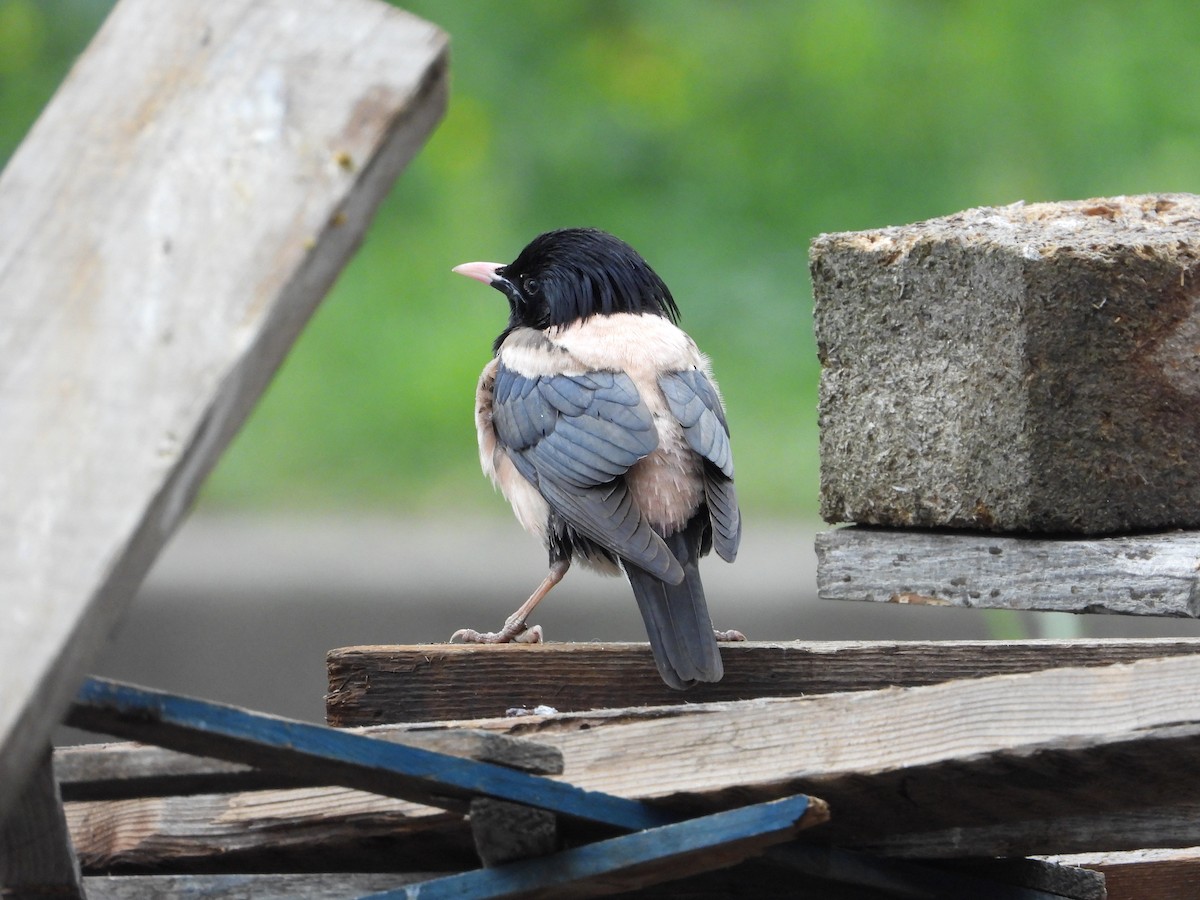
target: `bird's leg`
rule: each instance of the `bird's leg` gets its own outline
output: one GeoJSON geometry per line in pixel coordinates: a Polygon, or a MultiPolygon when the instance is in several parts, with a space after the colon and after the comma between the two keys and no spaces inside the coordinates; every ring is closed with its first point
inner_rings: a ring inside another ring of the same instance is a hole
{"type": "Polygon", "coordinates": [[[746,641],[746,637],[742,632],[735,630],[722,631],[714,629],[714,636],[718,642],[737,642],[746,641]]]}
{"type": "Polygon", "coordinates": [[[531,595],[506,621],[499,632],[481,633],[472,629],[460,629],[451,636],[451,643],[459,639],[465,643],[505,643],[514,641],[536,643],[541,642],[541,627],[530,628],[528,638],[522,640],[527,629],[526,620],[536,607],[555,585],[562,580],[570,566],[570,558],[552,561],[547,575],[531,595]]]}

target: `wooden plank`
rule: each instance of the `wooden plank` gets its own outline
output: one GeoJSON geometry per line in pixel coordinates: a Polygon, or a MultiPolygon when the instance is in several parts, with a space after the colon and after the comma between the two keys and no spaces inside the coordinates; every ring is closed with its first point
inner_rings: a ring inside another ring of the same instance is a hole
{"type": "Polygon", "coordinates": [[[682,707],[671,717],[663,710],[614,712],[609,720],[595,714],[555,716],[542,723],[497,723],[499,728],[560,747],[566,762],[563,778],[580,787],[647,799],[661,798],[681,807],[806,790],[827,800],[836,815],[825,833],[835,842],[864,841],[877,835],[1060,816],[1090,814],[1172,803],[1200,802],[1200,785],[1194,777],[1194,755],[1200,748],[1200,697],[1193,688],[1200,676],[1200,657],[1188,656],[1093,668],[1059,669],[901,689],[682,707]]]}
{"type": "Polygon", "coordinates": [[[862,850],[889,856],[928,859],[963,857],[1008,857],[1025,854],[1078,853],[1099,850],[1123,851],[1145,848],[1178,848],[1200,844],[1200,804],[1140,805],[1114,815],[1067,815],[1023,819],[976,826],[893,834],[860,844],[862,850]]]}
{"type": "MultiPolygon", "coordinates": [[[[1200,747],[1200,697],[1193,688],[1200,676],[1200,658],[1180,657],[1093,668],[1073,668],[848,694],[652,708],[635,708],[461,723],[529,738],[562,749],[566,767],[561,779],[588,789],[657,802],[689,812],[804,791],[826,798],[835,816],[819,835],[847,846],[880,850],[908,834],[962,835],[950,855],[1021,855],[1111,849],[1110,838],[1122,829],[1160,845],[1200,844],[1200,818],[1154,819],[1172,804],[1200,807],[1200,783],[1193,776],[1200,747]],[[1073,816],[1078,827],[1059,833],[1051,826],[1073,816]],[[1000,843],[992,829],[1012,825],[1000,843]]],[[[321,825],[330,829],[353,818],[354,803],[325,796],[332,813],[321,825]]],[[[203,816],[179,826],[204,831],[203,816]]]]}
{"type": "Polygon", "coordinates": [[[816,538],[818,591],[820,598],[963,607],[1183,617],[1200,616],[1200,573],[1195,564],[1200,555],[1200,531],[1093,538],[1046,538],[849,527],[819,533],[816,538]]]}
{"type": "Polygon", "coordinates": [[[57,786],[54,779],[49,750],[27,780],[17,803],[0,825],[0,897],[46,897],[84,899],[79,864],[71,843],[57,786]]]}
{"type": "Polygon", "coordinates": [[[7,683],[0,695],[0,812],[10,807],[97,651],[155,556],[188,508],[200,484],[266,385],[293,340],[358,243],[380,199],[436,123],[445,105],[445,36],[433,26],[375,0],[232,0],[195,4],[121,0],[0,177],[0,422],[0,595],[5,625],[0,634],[7,683]]]}
{"type": "MultiPolygon", "coordinates": [[[[298,774],[280,770],[264,770],[245,764],[197,756],[139,743],[110,743],[58,748],[54,754],[55,773],[64,799],[70,801],[268,790],[308,785],[298,774]]],[[[560,774],[564,765],[558,749],[490,732],[459,729],[434,731],[388,731],[377,734],[386,741],[486,762],[537,774],[560,774]]]]}
{"type": "Polygon", "coordinates": [[[262,768],[276,768],[304,778],[450,808],[463,806],[476,796],[525,803],[578,819],[630,830],[652,827],[671,821],[673,817],[644,803],[572,786],[489,763],[459,758],[362,734],[251,712],[235,707],[93,678],[86,680],[65,720],[75,727],[147,741],[176,750],[250,764],[262,768]]]}
{"type": "Polygon", "coordinates": [[[883,897],[968,897],[974,900],[1105,900],[1104,878],[1098,874],[1065,866],[1025,860],[997,861],[982,860],[954,869],[873,856],[864,853],[792,842],[767,850],[766,857],[801,873],[831,882],[832,893],[836,895],[836,885],[851,885],[880,892],[883,897]]]}
{"type": "Polygon", "coordinates": [[[540,897],[586,897],[631,890],[725,867],[761,853],[764,848],[789,840],[801,830],[827,820],[828,811],[820,800],[797,796],[722,812],[582,846],[549,856],[432,880],[413,887],[411,894],[405,889],[374,894],[372,900],[402,900],[417,894],[424,900],[443,898],[540,897]]]}
{"type": "Polygon", "coordinates": [[[1099,854],[1080,854],[1054,859],[1066,865],[1087,867],[1103,874],[1108,884],[1108,900],[1195,900],[1200,884],[1200,845],[1187,848],[1140,850],[1099,854]]]}
{"type": "Polygon", "coordinates": [[[375,868],[383,855],[396,870],[464,869],[478,864],[469,829],[461,813],[347,789],[329,787],[181,797],[161,797],[67,803],[65,809],[69,829],[85,872],[120,870],[249,872],[310,870],[315,865],[331,868],[375,868]]]}
{"type": "Polygon", "coordinates": [[[435,877],[440,873],[339,873],[302,873],[177,875],[89,876],[84,879],[88,900],[145,900],[149,898],[170,898],[178,900],[293,900],[299,896],[310,900],[342,900],[416,883],[435,877]]]}
{"type": "Polygon", "coordinates": [[[617,643],[510,645],[427,645],[347,647],[328,653],[327,722],[340,727],[387,723],[499,717],[509,708],[549,705],[561,712],[633,706],[666,706],[680,703],[743,700],[934,684],[954,679],[1033,671],[1055,667],[1104,665],[1151,657],[1200,653],[1200,639],[1172,639],[1035,641],[738,642],[721,646],[726,675],[719,683],[698,685],[683,695],[662,685],[647,644],[617,643]]]}

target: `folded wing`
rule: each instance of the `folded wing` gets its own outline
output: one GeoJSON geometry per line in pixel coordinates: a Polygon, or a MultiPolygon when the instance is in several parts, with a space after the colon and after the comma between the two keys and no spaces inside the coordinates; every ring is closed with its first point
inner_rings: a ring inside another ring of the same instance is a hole
{"type": "Polygon", "coordinates": [[[651,414],[629,376],[621,372],[594,371],[576,375],[523,375],[506,366],[501,358],[494,386],[492,420],[497,438],[522,476],[535,485],[552,508],[582,535],[626,561],[674,584],[682,580],[683,570],[661,538],[653,530],[630,495],[621,475],[658,446],[657,432],[651,414]]]}

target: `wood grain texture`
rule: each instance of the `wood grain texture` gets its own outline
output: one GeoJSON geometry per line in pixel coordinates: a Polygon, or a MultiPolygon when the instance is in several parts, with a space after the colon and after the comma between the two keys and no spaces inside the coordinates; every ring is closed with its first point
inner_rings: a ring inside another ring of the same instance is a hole
{"type": "Polygon", "coordinates": [[[66,803],[66,818],[82,866],[93,872],[130,870],[219,871],[303,871],[337,858],[343,866],[378,867],[381,856],[395,869],[463,868],[478,864],[470,834],[462,814],[352,790],[327,787],[212,795],[66,803]]]}
{"type": "Polygon", "coordinates": [[[1008,857],[1036,854],[1084,853],[1098,849],[1124,851],[1145,848],[1179,848],[1200,844],[1200,804],[1139,805],[1110,815],[1071,815],[1021,819],[978,826],[900,833],[861,843],[860,849],[882,855],[920,859],[946,859],[958,857],[1008,857]]]}
{"type": "Polygon", "coordinates": [[[439,119],[445,103],[445,36],[433,26],[375,0],[227,0],[198,4],[121,0],[0,177],[0,446],[0,657],[4,662],[5,690],[0,693],[0,812],[8,808],[116,618],[317,304],[358,243],[380,199],[439,119]]]}
{"type": "MultiPolygon", "coordinates": [[[[65,801],[92,800],[279,789],[288,787],[313,786],[298,775],[278,770],[261,770],[247,764],[229,762],[137,743],[108,743],[58,748],[54,753],[55,775],[65,801]]],[[[551,748],[493,733],[467,730],[380,732],[382,739],[464,758],[474,759],[538,774],[560,774],[563,767],[561,753],[551,748]]]]}
{"type": "Polygon", "coordinates": [[[850,527],[821,532],[816,537],[818,592],[821,599],[874,601],[979,608],[995,608],[1079,613],[1109,613],[1196,618],[1200,612],[1200,531],[1093,538],[1041,538],[850,527]]]}
{"type": "Polygon", "coordinates": [[[1143,850],[1098,854],[1081,854],[1053,859],[1067,865],[1088,867],[1104,875],[1108,891],[1108,900],[1194,900],[1200,893],[1200,845],[1186,848],[1143,850]]]}
{"type": "Polygon", "coordinates": [[[72,846],[57,786],[55,782],[49,751],[40,761],[25,785],[14,808],[0,824],[0,896],[20,898],[31,897],[49,897],[67,900],[84,900],[79,863],[72,846]]]}
{"type": "Polygon", "coordinates": [[[959,681],[912,688],[591,714],[583,713],[497,724],[501,729],[562,748],[567,766],[562,777],[580,786],[689,808],[802,791],[827,799],[835,816],[825,832],[834,840],[849,843],[885,834],[1200,801],[1191,758],[1200,746],[1200,696],[1192,689],[1200,675],[1200,657],[1188,656],[1093,668],[1073,668],[959,681]]]}
{"type": "Polygon", "coordinates": [[[533,805],[580,820],[628,830],[654,827],[674,820],[670,814],[638,801],[597,792],[490,763],[458,757],[383,738],[250,711],[241,708],[97,678],[87,678],[64,720],[74,727],[146,741],[174,750],[288,772],[311,782],[319,781],[441,807],[465,809],[472,798],[481,796],[533,805]]]}
{"type": "MultiPolygon", "coordinates": [[[[1007,823],[1002,852],[1010,855],[1108,849],[1114,833],[1149,810],[1156,814],[1129,832],[1161,846],[1200,844],[1186,816],[1163,822],[1161,809],[1173,805],[1200,807],[1200,784],[1193,776],[1200,744],[1199,656],[1186,656],[1091,668],[1069,668],[957,681],[934,685],[792,698],[602,710],[537,717],[476,720],[461,724],[524,737],[560,748],[567,766],[561,778],[583,787],[666,804],[683,811],[724,807],[800,791],[827,798],[834,818],[812,837],[875,850],[907,834],[961,835],[951,855],[978,855],[979,847],[995,847],[1002,838],[990,830],[1007,823]],[[1093,820],[1091,830],[1025,827],[1068,818],[1093,820]]],[[[322,798],[331,810],[320,826],[333,830],[352,816],[355,803],[332,790],[322,798]]],[[[179,811],[180,830],[208,828],[204,815],[179,811]]],[[[104,823],[104,804],[90,804],[96,823],[104,823]]],[[[72,829],[81,854],[88,843],[72,829]]]]}
{"type": "Polygon", "coordinates": [[[977,900],[1105,900],[1104,877],[1094,872],[1069,866],[1026,859],[960,861],[956,863],[917,863],[874,856],[859,852],[794,842],[767,850],[767,857],[807,876],[825,879],[836,894],[838,885],[850,885],[877,892],[881,898],[969,898],[977,900]]]}
{"type": "Polygon", "coordinates": [[[726,675],[719,683],[699,685],[683,694],[662,685],[647,644],[431,645],[352,647],[332,650],[327,657],[330,689],[327,698],[327,722],[339,727],[503,716],[506,708],[548,705],[562,712],[637,706],[665,706],[688,702],[731,701],[934,684],[954,679],[1024,672],[1057,667],[1104,665],[1150,657],[1200,653],[1199,639],[1142,639],[1138,640],[837,642],[733,643],[721,646],[726,675]]]}
{"type": "Polygon", "coordinates": [[[290,900],[301,897],[311,900],[343,900],[348,897],[358,897],[434,878],[441,874],[435,872],[383,873],[303,873],[106,876],[90,876],[84,879],[88,900],[146,900],[151,897],[166,900],[290,900]]]}

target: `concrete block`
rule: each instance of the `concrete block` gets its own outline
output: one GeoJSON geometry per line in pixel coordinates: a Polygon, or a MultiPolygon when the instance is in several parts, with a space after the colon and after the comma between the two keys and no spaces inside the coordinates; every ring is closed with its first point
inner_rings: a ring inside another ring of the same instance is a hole
{"type": "Polygon", "coordinates": [[[821,509],[826,521],[1027,532],[1096,534],[1200,525],[1200,196],[1168,194],[980,208],[908,226],[818,236],[811,248],[817,343],[822,366],[820,409],[821,509]]]}

